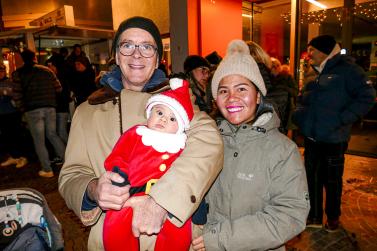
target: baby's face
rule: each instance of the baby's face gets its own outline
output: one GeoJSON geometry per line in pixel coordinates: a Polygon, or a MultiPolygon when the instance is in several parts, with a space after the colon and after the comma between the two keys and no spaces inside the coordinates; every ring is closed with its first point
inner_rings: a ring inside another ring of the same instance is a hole
{"type": "Polygon", "coordinates": [[[174,134],[178,131],[178,123],[176,118],[174,114],[171,109],[164,105],[162,105],[158,104],[153,107],[151,111],[149,119],[147,121],[147,127],[150,129],[162,132],[174,134]]]}

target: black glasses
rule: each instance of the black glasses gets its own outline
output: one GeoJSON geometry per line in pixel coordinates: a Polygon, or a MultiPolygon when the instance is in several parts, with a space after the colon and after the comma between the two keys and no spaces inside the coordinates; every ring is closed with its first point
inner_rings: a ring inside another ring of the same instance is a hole
{"type": "Polygon", "coordinates": [[[124,56],[130,56],[134,54],[137,47],[142,57],[149,58],[154,56],[157,50],[157,48],[150,44],[143,44],[137,45],[127,42],[121,42],[119,45],[119,52],[124,56]]]}

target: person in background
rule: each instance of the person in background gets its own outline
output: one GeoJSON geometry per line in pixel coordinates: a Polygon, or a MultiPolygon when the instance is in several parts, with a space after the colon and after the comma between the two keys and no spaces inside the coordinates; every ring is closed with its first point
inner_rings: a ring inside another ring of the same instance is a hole
{"type": "Polygon", "coordinates": [[[158,69],[159,69],[164,72],[165,75],[168,76],[168,71],[166,65],[162,62],[161,62],[158,67],[158,69]]]}
{"type": "Polygon", "coordinates": [[[290,71],[290,66],[287,64],[283,64],[282,63],[280,72],[283,74],[289,75],[291,74],[290,71]]]}
{"type": "MultiPolygon", "coordinates": [[[[218,51],[214,51],[209,54],[205,56],[205,59],[210,63],[210,67],[211,73],[213,73],[216,69],[220,62],[221,62],[222,58],[217,52],[218,51]]],[[[214,74],[210,74],[212,75],[214,74]]]]}
{"type": "Polygon", "coordinates": [[[325,211],[327,218],[325,229],[330,232],[338,230],[340,225],[342,186],[342,179],[344,168],[344,155],[348,145],[352,124],[362,118],[374,104],[376,93],[362,68],[353,63],[347,56],[340,54],[340,47],[333,36],[327,35],[321,35],[312,39],[308,45],[308,54],[313,66],[319,74],[314,81],[307,83],[303,88],[303,95],[299,97],[297,109],[293,115],[293,120],[300,130],[301,134],[305,137],[304,142],[305,150],[304,154],[309,190],[311,208],[307,223],[308,227],[323,228],[323,186],[326,193],[325,211]]]}
{"type": "Polygon", "coordinates": [[[295,108],[295,105],[298,92],[298,87],[292,76],[288,73],[282,71],[281,64],[279,60],[275,58],[271,58],[272,63],[271,72],[271,84],[270,89],[267,90],[267,97],[266,97],[269,102],[273,103],[281,121],[279,129],[282,133],[287,134],[289,130],[293,130],[292,124],[290,121],[293,112],[295,108]]]}
{"type": "Polygon", "coordinates": [[[107,210],[119,210],[127,205],[133,209],[132,230],[135,237],[139,237],[140,250],[154,250],[156,235],[160,230],[166,218],[177,227],[181,227],[192,215],[198,207],[202,199],[221,169],[223,157],[223,144],[215,123],[208,115],[194,107],[194,115],[187,133],[187,139],[185,149],[168,170],[150,190],[148,195],[130,197],[130,186],[118,187],[111,182],[123,183],[124,179],[116,173],[108,171],[104,168],[104,162],[122,133],[135,125],[145,123],[145,116],[144,112],[147,101],[153,93],[158,93],[168,88],[167,80],[162,71],[157,69],[161,60],[163,49],[161,37],[158,29],[152,20],[142,17],[131,17],[120,24],[113,41],[113,51],[118,67],[112,72],[102,78],[105,81],[102,88],[91,95],[87,102],[82,103],[77,109],[72,122],[67,148],[65,162],[61,170],[59,180],[59,190],[67,205],[80,218],[84,225],[91,227],[88,243],[88,250],[103,250],[103,223],[107,210]]]}
{"type": "Polygon", "coordinates": [[[309,202],[305,170],[299,151],[295,143],[278,131],[279,119],[277,115],[269,106],[265,106],[263,100],[267,90],[255,60],[251,57],[248,47],[243,40],[232,40],[228,46],[227,53],[215,72],[212,81],[212,91],[218,107],[223,116],[217,122],[220,131],[224,142],[224,166],[218,177],[206,196],[209,207],[208,219],[204,227],[202,236],[194,239],[191,246],[196,250],[285,250],[283,244],[305,229],[306,218],[309,211],[309,202]]]}
{"type": "Polygon", "coordinates": [[[68,49],[65,47],[63,47],[59,49],[59,53],[60,57],[62,57],[63,60],[66,60],[68,56],[69,52],[68,54],[68,49]]]}
{"type": "Polygon", "coordinates": [[[196,97],[195,104],[198,105],[200,110],[207,112],[209,115],[213,109],[212,104],[212,100],[208,100],[208,91],[209,93],[208,86],[209,86],[208,81],[210,77],[210,65],[208,61],[202,57],[197,55],[190,55],[185,59],[184,64],[184,72],[188,81],[190,82],[190,88],[192,89],[193,93],[196,97]]]}
{"type": "Polygon", "coordinates": [[[271,77],[272,79],[271,72],[272,62],[270,56],[263,50],[261,46],[260,46],[256,43],[252,41],[248,41],[247,44],[249,48],[250,52],[251,55],[256,62],[265,84],[267,89],[267,94],[269,89],[271,89],[271,77]]]}
{"type": "Polygon", "coordinates": [[[44,66],[36,64],[35,53],[28,49],[24,49],[21,54],[24,64],[14,72],[12,78],[15,83],[14,91],[23,104],[21,108],[24,112],[26,120],[32,136],[35,149],[42,167],[38,173],[40,177],[50,178],[54,176],[50,161],[49,155],[45,143],[46,137],[54,148],[55,154],[62,161],[64,158],[65,146],[63,142],[57,134],[56,129],[56,96],[58,92],[61,92],[62,88],[59,81],[54,73],[48,68],[44,66]]]}
{"type": "MultiPolygon", "coordinates": [[[[265,98],[265,102],[271,104],[277,113],[279,117],[281,125],[279,127],[280,131],[285,134],[287,133],[286,125],[288,120],[288,116],[287,109],[289,109],[289,100],[290,100],[288,88],[286,86],[284,81],[277,80],[274,74],[278,74],[275,69],[277,62],[276,58],[271,58],[258,44],[252,41],[247,42],[250,52],[251,56],[253,57],[257,64],[267,89],[267,93],[265,98]]],[[[279,69],[280,71],[280,64],[279,69]]]]}
{"type": "Polygon", "coordinates": [[[102,77],[109,72],[112,72],[117,66],[114,58],[112,56],[107,62],[106,66],[107,68],[107,69],[100,71],[98,75],[95,78],[95,83],[97,88],[100,88],[101,86],[100,82],[102,77]]]}
{"type": "Polygon", "coordinates": [[[93,69],[90,64],[88,65],[85,57],[77,57],[75,63],[75,70],[73,74],[70,81],[70,89],[72,90],[75,102],[76,107],[87,100],[87,99],[93,92],[97,90],[95,82],[95,73],[93,69]]]}
{"type": "Polygon", "coordinates": [[[66,60],[67,60],[67,63],[71,71],[74,71],[75,69],[75,63],[77,60],[77,58],[82,58],[81,61],[82,61],[84,65],[88,66],[91,65],[89,58],[86,55],[84,51],[82,51],[82,48],[80,44],[75,44],[72,51],[68,56],[66,60]]]}
{"type": "Polygon", "coordinates": [[[70,89],[68,84],[67,79],[64,63],[64,57],[59,54],[55,54],[49,58],[46,62],[47,67],[57,76],[62,87],[62,91],[59,93],[57,93],[56,120],[57,119],[56,123],[57,133],[66,146],[68,139],[68,133],[69,111],[69,104],[71,101],[70,93],[70,89]]]}
{"type": "Polygon", "coordinates": [[[4,148],[9,154],[8,158],[0,164],[1,167],[5,167],[7,166],[14,165],[18,168],[24,167],[28,162],[26,157],[25,142],[22,141],[25,140],[21,137],[23,129],[22,126],[22,114],[18,110],[15,105],[13,98],[13,93],[14,83],[7,78],[6,73],[6,66],[2,63],[0,63],[0,131],[0,138],[4,148]]]}

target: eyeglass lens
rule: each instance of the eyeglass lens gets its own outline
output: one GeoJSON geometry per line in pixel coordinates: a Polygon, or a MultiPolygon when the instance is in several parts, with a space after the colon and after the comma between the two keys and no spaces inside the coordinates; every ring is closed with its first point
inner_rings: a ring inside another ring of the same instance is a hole
{"type": "Polygon", "coordinates": [[[156,51],[156,49],[153,45],[147,44],[143,44],[137,45],[126,42],[124,43],[120,43],[119,48],[121,54],[125,56],[130,56],[134,54],[137,48],[142,57],[148,58],[153,57],[156,51]]]}

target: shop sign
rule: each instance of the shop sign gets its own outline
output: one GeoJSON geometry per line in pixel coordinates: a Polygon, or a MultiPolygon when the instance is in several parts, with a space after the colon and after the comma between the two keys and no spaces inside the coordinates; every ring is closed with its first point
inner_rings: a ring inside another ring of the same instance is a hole
{"type": "Polygon", "coordinates": [[[67,26],[75,26],[73,11],[73,7],[68,5],[64,5],[64,6],[49,13],[39,18],[34,20],[29,23],[30,26],[37,26],[41,27],[48,26],[56,25],[67,26]]]}

